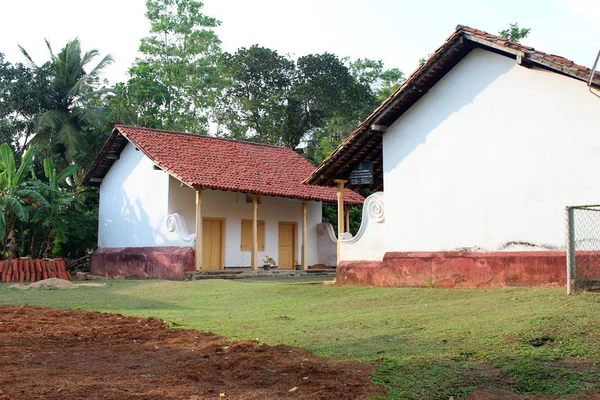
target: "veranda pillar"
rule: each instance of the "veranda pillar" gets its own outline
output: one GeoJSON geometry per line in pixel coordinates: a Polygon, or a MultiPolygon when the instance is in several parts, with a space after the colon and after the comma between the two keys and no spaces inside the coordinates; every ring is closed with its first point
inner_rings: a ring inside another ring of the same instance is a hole
{"type": "Polygon", "coordinates": [[[258,270],[258,224],[257,219],[258,215],[258,195],[254,194],[252,196],[253,211],[252,224],[252,243],[251,262],[251,266],[252,270],[258,270]]]}
{"type": "Polygon", "coordinates": [[[196,234],[195,243],[195,270],[202,270],[202,214],[201,210],[202,190],[196,188],[196,209],[195,230],[196,234]]]}
{"type": "Polygon", "coordinates": [[[341,254],[341,236],[344,231],[344,187],[348,180],[339,179],[333,180],[337,185],[337,199],[338,203],[337,212],[338,224],[337,247],[337,264],[341,263],[340,262],[341,254]]]}
{"type": "Polygon", "coordinates": [[[301,259],[303,271],[308,269],[308,256],[307,233],[307,202],[302,200],[302,238],[301,259]]]}
{"type": "Polygon", "coordinates": [[[345,206],[345,225],[344,232],[350,232],[350,208],[349,206],[345,206]]]}

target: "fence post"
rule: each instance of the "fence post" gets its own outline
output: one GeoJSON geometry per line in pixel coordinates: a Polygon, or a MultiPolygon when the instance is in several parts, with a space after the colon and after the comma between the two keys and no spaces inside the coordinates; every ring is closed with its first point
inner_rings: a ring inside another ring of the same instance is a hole
{"type": "Polygon", "coordinates": [[[575,240],[574,217],[574,208],[570,207],[566,207],[566,219],[567,227],[566,232],[567,236],[566,240],[567,244],[566,249],[566,278],[567,294],[570,295],[572,291],[573,280],[575,277],[575,240]]]}

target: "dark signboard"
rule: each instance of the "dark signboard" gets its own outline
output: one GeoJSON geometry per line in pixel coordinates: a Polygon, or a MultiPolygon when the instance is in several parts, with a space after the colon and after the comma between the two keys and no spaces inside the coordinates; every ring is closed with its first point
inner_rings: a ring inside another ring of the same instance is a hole
{"type": "Polygon", "coordinates": [[[350,168],[349,179],[349,185],[369,185],[373,183],[373,161],[363,162],[351,164],[350,168]]]}

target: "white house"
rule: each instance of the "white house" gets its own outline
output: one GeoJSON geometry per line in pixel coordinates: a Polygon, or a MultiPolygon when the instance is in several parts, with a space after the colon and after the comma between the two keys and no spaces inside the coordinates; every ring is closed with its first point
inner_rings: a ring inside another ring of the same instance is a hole
{"type": "MultiPolygon", "coordinates": [[[[254,143],[230,140],[198,135],[117,125],[85,177],[83,182],[100,187],[98,248],[91,257],[91,272],[101,275],[133,275],[143,277],[183,278],[185,270],[217,270],[229,267],[251,267],[255,269],[265,256],[273,258],[280,269],[291,269],[300,264],[305,269],[314,265],[336,263],[326,258],[335,248],[335,241],[319,239],[317,227],[321,222],[322,202],[337,202],[336,189],[311,186],[301,183],[316,168],[291,149],[254,143]]],[[[347,204],[360,204],[364,199],[348,189],[345,194],[347,204]]]]}
{"type": "MultiPolygon", "coordinates": [[[[365,201],[363,226],[357,236],[342,238],[340,257],[347,269],[338,269],[338,282],[368,284],[423,286],[426,281],[448,286],[504,285],[512,279],[515,284],[564,283],[564,246],[565,206],[600,203],[600,188],[595,172],[600,170],[600,74],[590,79],[591,71],[570,61],[472,28],[460,26],[401,87],[366,119],[306,181],[311,184],[344,187],[356,162],[373,162],[374,182],[369,188],[382,191],[365,201]]],[[[356,189],[361,185],[345,185],[356,189]]]]}

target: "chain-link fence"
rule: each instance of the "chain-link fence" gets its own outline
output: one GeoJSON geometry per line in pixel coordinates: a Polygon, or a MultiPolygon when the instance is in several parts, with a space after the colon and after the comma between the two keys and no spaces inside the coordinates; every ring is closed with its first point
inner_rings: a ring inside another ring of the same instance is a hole
{"type": "Polygon", "coordinates": [[[589,289],[596,289],[600,288],[600,205],[587,205],[585,206],[571,206],[566,208],[567,227],[566,232],[567,279],[567,293],[589,289]]]}

